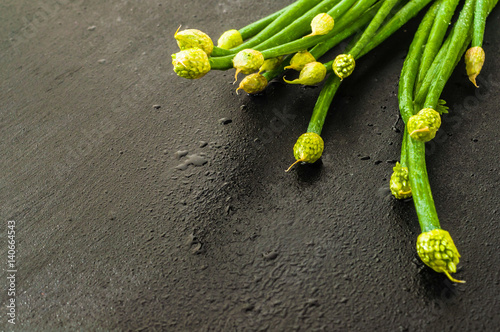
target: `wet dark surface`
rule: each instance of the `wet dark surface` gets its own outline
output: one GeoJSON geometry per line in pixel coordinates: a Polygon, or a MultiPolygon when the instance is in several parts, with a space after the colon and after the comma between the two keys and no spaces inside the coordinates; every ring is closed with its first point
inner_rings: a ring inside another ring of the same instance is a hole
{"type": "Polygon", "coordinates": [[[173,74],[170,55],[178,50],[172,35],[179,26],[202,29],[215,39],[225,30],[242,26],[284,6],[291,1],[121,1],[71,0],[6,1],[0,6],[1,203],[2,281],[0,330],[11,330],[6,313],[7,220],[17,221],[16,331],[96,330],[245,331],[263,330],[276,331],[495,331],[500,323],[499,249],[499,194],[500,62],[494,55],[500,53],[500,10],[493,11],[487,27],[485,48],[487,59],[477,90],[468,82],[461,64],[453,75],[443,95],[450,107],[436,142],[429,144],[428,167],[441,225],[451,233],[462,256],[457,278],[468,280],[464,285],[452,285],[444,276],[424,267],[416,255],[415,242],[420,231],[412,203],[394,201],[386,191],[393,164],[399,157],[401,133],[392,129],[398,115],[396,95],[398,76],[417,21],[412,22],[359,63],[354,75],[340,88],[324,127],[325,153],[320,163],[283,172],[293,160],[292,145],[305,129],[319,90],[273,83],[263,96],[235,95],[231,72],[212,72],[199,81],[184,80],[173,74]]]}

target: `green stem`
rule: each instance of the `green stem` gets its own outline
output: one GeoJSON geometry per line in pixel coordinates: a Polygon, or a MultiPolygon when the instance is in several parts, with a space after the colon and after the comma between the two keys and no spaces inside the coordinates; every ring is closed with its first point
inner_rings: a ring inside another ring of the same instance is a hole
{"type": "Polygon", "coordinates": [[[379,28],[389,14],[392,9],[400,0],[385,0],[375,16],[371,22],[365,30],[353,49],[349,52],[353,57],[353,58],[357,59],[359,54],[361,54],[362,50],[366,46],[376,33],[379,28]]]}
{"type": "Polygon", "coordinates": [[[400,78],[398,96],[400,112],[405,125],[407,123],[409,118],[414,114],[413,103],[413,92],[419,66],[422,55],[424,45],[427,40],[437,13],[440,6],[440,2],[436,2],[430,7],[420,24],[415,35],[404,63],[400,78]]]}
{"type": "Polygon", "coordinates": [[[410,138],[408,132],[405,131],[407,148],[408,164],[410,185],[412,192],[412,196],[419,222],[420,226],[422,232],[426,232],[436,229],[441,229],[431,190],[426,166],[425,155],[425,143],[410,138]]]}
{"type": "Polygon", "coordinates": [[[321,91],[314,108],[307,130],[307,132],[312,132],[320,135],[325,121],[328,110],[335,94],[339,87],[341,83],[340,78],[332,74],[328,76],[328,77],[321,91]]]}
{"type": "Polygon", "coordinates": [[[460,0],[443,0],[443,1],[435,20],[423,53],[418,74],[417,85],[424,78],[442,43],[447,30],[459,1],[460,0]]]}
{"type": "MultiPolygon", "coordinates": [[[[352,24],[329,39],[324,42],[318,44],[311,49],[310,52],[316,59],[318,59],[327,52],[331,49],[350,36],[367,24],[373,17],[380,6],[377,4],[367,11],[360,17],[353,20],[352,24]]],[[[280,65],[280,67],[272,71],[263,74],[266,78],[269,81],[279,75],[283,72],[285,67],[289,65],[290,56],[280,65]]],[[[327,71],[332,71],[331,65],[327,67],[327,71]]]]}
{"type": "Polygon", "coordinates": [[[474,14],[474,29],[472,43],[472,47],[482,47],[485,27],[486,22],[487,10],[489,6],[488,0],[477,0],[476,2],[474,14]]]}
{"type": "Polygon", "coordinates": [[[319,4],[310,10],[298,19],[271,38],[253,47],[258,50],[263,50],[289,42],[301,37],[311,30],[311,26],[310,25],[313,18],[317,15],[325,12],[335,20],[342,15],[353,5],[356,0],[341,0],[339,3],[338,0],[334,0],[330,1],[324,1],[319,4]]]}
{"type": "Polygon", "coordinates": [[[396,13],[377,33],[373,38],[363,49],[357,58],[361,57],[376,47],[390,36],[406,23],[420,12],[431,0],[411,0],[396,13]]]}
{"type": "MultiPolygon", "coordinates": [[[[370,22],[377,12],[381,5],[380,3],[375,5],[371,8],[365,12],[358,18],[354,20],[351,24],[344,29],[333,37],[329,39],[324,42],[318,44],[311,49],[310,52],[316,59],[318,59],[327,52],[334,47],[343,40],[347,38],[355,33],[360,30],[370,22]]],[[[329,69],[331,70],[331,66],[328,66],[325,64],[329,69]]]]}
{"type": "Polygon", "coordinates": [[[272,37],[294,21],[300,18],[307,11],[319,3],[324,2],[335,2],[339,0],[298,0],[282,13],[273,21],[262,30],[254,36],[242,44],[230,50],[234,53],[236,53],[244,49],[250,48],[272,37]]]}
{"type": "Polygon", "coordinates": [[[454,68],[455,61],[468,35],[469,30],[471,26],[474,9],[475,0],[466,0],[465,4],[461,11],[458,19],[454,27],[449,47],[448,48],[449,51],[444,58],[438,75],[429,89],[426,99],[424,103],[424,108],[436,108],[439,98],[454,68]]]}
{"type": "MultiPolygon", "coordinates": [[[[328,34],[321,36],[313,36],[306,38],[300,39],[278,46],[262,51],[262,53],[265,59],[277,57],[282,55],[289,54],[310,48],[316,45],[327,41],[332,38],[339,38],[335,35],[342,33],[345,27],[355,24],[357,19],[367,10],[367,5],[376,1],[377,0],[369,0],[367,1],[363,1],[358,5],[353,6],[344,16],[346,19],[339,23],[328,34]]],[[[211,69],[216,70],[226,70],[233,67],[232,62],[234,55],[220,57],[210,58],[211,69]]]]}
{"type": "Polygon", "coordinates": [[[269,25],[271,23],[278,17],[286,11],[295,4],[293,3],[274,13],[252,23],[238,30],[241,34],[243,41],[254,36],[269,25]]]}
{"type": "MultiPolygon", "coordinates": [[[[442,64],[443,60],[448,52],[449,45],[451,40],[450,35],[445,41],[439,52],[428,71],[420,86],[419,86],[414,99],[414,104],[423,104],[428,93],[430,87],[441,69],[442,64]]],[[[454,68],[457,66],[471,41],[471,34],[469,33],[467,38],[460,50],[454,64],[454,68]]]]}

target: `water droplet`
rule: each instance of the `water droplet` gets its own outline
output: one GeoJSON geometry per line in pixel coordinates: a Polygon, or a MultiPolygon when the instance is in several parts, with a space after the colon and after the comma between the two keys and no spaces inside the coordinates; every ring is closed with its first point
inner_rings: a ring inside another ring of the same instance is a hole
{"type": "Polygon", "coordinates": [[[187,155],[188,153],[188,151],[186,150],[180,150],[175,153],[175,154],[178,159],[179,159],[187,155]]]}
{"type": "Polygon", "coordinates": [[[203,156],[199,154],[195,154],[191,155],[188,155],[186,160],[182,163],[175,167],[176,169],[181,170],[185,170],[187,169],[189,165],[200,166],[202,166],[208,162],[206,158],[203,156]]]}
{"type": "Polygon", "coordinates": [[[219,118],[219,123],[225,125],[226,125],[232,122],[232,120],[228,118],[221,118],[220,120],[219,118]]]}

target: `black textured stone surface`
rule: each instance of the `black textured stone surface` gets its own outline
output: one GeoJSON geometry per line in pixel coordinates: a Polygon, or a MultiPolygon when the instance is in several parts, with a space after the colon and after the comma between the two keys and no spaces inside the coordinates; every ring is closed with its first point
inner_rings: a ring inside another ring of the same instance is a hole
{"type": "MultiPolygon", "coordinates": [[[[16,1],[3,1],[0,12],[1,203],[0,224],[2,261],[7,262],[6,220],[17,221],[17,331],[97,330],[234,331],[496,331],[500,322],[499,252],[499,145],[500,33],[500,12],[497,7],[488,21],[484,48],[488,57],[477,90],[468,82],[461,63],[442,94],[450,107],[436,141],[428,145],[428,170],[441,223],[452,235],[462,256],[457,278],[468,280],[464,285],[452,285],[444,276],[424,267],[416,255],[415,242],[420,231],[412,203],[394,201],[388,193],[388,180],[399,154],[402,122],[393,127],[398,113],[396,93],[400,69],[418,22],[414,20],[379,48],[358,62],[355,73],[344,83],[335,98],[323,132],[326,150],[320,163],[283,172],[293,162],[292,145],[305,129],[319,90],[273,83],[263,96],[236,95],[231,72],[212,72],[196,82],[182,79],[173,74],[170,55],[178,50],[173,35],[178,26],[202,29],[215,39],[226,29],[241,27],[286,5],[291,1],[117,1],[73,0],[16,1]],[[233,120],[221,126],[220,118],[233,120]]],[[[6,279],[2,276],[0,330],[12,330],[6,318],[6,279]]]]}

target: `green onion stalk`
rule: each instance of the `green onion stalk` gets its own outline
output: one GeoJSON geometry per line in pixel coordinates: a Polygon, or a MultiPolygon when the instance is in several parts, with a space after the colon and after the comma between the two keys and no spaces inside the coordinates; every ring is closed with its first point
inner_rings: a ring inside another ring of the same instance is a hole
{"type": "MultiPolygon", "coordinates": [[[[471,41],[474,29],[473,20],[475,5],[477,0],[467,0],[464,5],[456,22],[445,41],[433,37],[432,30],[440,16],[441,10],[436,14],[436,8],[431,8],[423,19],[415,36],[402,69],[398,96],[401,115],[406,125],[404,135],[401,156],[401,164],[407,168],[407,178],[401,177],[396,166],[391,181],[391,190],[403,185],[403,181],[393,181],[393,178],[409,181],[409,185],[422,233],[417,238],[417,252],[424,263],[437,272],[444,273],[451,281],[459,283],[465,282],[456,279],[451,276],[456,270],[460,255],[449,233],[441,228],[434,203],[427,172],[425,160],[425,142],[431,140],[435,135],[441,123],[440,115],[448,112],[444,101],[439,98],[451,74],[471,41]],[[428,64],[423,65],[424,58],[423,45],[435,50],[434,57],[428,64]]],[[[491,5],[490,10],[497,4],[495,0],[491,5]]],[[[442,0],[441,6],[446,5],[446,0],[442,0]]],[[[393,190],[395,198],[405,198],[396,196],[393,190]]]]}
{"type": "MultiPolygon", "coordinates": [[[[324,142],[320,135],[330,106],[334,96],[344,78],[348,77],[353,71],[355,67],[355,60],[361,55],[366,54],[369,50],[362,51],[370,44],[370,47],[375,47],[378,43],[371,43],[376,37],[378,30],[399,0],[385,0],[377,11],[376,14],[366,28],[361,36],[349,51],[336,57],[331,65],[335,75],[331,74],[327,79],[321,91],[316,103],[306,132],[299,137],[293,148],[294,156],[296,160],[287,170],[288,172],[295,164],[303,162],[310,163],[314,163],[321,157],[324,147],[324,142]]],[[[389,28],[383,29],[383,34],[378,38],[388,37],[387,31],[392,31],[391,26],[399,24],[400,20],[388,20],[389,28]]],[[[330,67],[330,63],[328,63],[326,68],[330,67]]]]}

